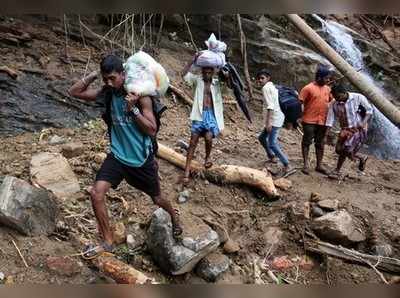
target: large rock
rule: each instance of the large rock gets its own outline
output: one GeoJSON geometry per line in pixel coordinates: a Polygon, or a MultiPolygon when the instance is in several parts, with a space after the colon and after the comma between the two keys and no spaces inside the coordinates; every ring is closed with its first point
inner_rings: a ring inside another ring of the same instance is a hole
{"type": "Polygon", "coordinates": [[[320,217],[315,219],[312,224],[313,229],[321,238],[345,245],[361,242],[366,240],[365,234],[362,230],[358,229],[355,222],[352,217],[347,211],[343,210],[332,212],[320,217]]]}
{"type": "Polygon", "coordinates": [[[171,219],[169,214],[160,208],[154,212],[148,232],[147,245],[150,252],[153,258],[163,271],[176,275],[184,274],[191,271],[199,261],[210,253],[217,249],[220,243],[217,233],[207,225],[198,217],[185,215],[181,215],[181,223],[184,231],[181,243],[178,243],[173,236],[171,219]]]}
{"type": "Polygon", "coordinates": [[[226,256],[220,253],[215,252],[215,253],[210,254],[204,258],[200,261],[196,268],[196,273],[201,277],[206,280],[211,282],[215,282],[221,274],[225,272],[229,269],[230,263],[230,259],[226,256]]]}
{"type": "Polygon", "coordinates": [[[65,157],[58,153],[43,152],[37,154],[32,157],[30,170],[32,183],[51,191],[60,199],[67,198],[81,190],[77,179],[68,162],[65,157]]]}
{"type": "Polygon", "coordinates": [[[44,235],[49,235],[55,230],[58,211],[56,200],[53,194],[43,189],[36,188],[24,181],[14,177],[6,176],[0,187],[0,223],[16,230],[25,235],[31,236],[44,235]]]}

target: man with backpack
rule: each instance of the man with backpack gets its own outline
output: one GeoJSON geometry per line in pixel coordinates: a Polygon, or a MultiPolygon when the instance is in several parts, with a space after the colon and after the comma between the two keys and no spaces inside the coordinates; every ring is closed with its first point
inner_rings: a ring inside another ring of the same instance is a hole
{"type": "Polygon", "coordinates": [[[98,78],[98,72],[93,72],[73,85],[69,90],[70,95],[84,100],[101,102],[106,106],[106,111],[103,117],[108,126],[111,150],[97,174],[95,183],[90,192],[92,204],[100,232],[104,241],[101,245],[91,248],[89,252],[113,251],[113,235],[110,225],[104,197],[111,187],[115,189],[124,179],[132,186],[146,193],[153,199],[154,203],[168,212],[172,220],[174,236],[179,236],[182,232],[179,222],[177,212],[167,200],[162,197],[158,173],[158,165],[154,157],[153,139],[158,129],[153,100],[150,96],[140,96],[131,93],[127,94],[123,87],[125,76],[122,60],[117,55],[108,55],[100,63],[101,76],[105,85],[101,88],[96,89],[88,87],[98,78]]]}
{"type": "Polygon", "coordinates": [[[335,85],[332,89],[332,94],[335,99],[335,101],[331,103],[328,114],[326,124],[327,127],[332,127],[337,120],[339,122],[341,129],[336,146],[336,152],[339,156],[336,169],[328,176],[331,178],[340,179],[340,172],[346,158],[348,158],[353,161],[357,159],[360,161],[358,167],[360,171],[364,171],[367,157],[358,155],[358,151],[360,150],[362,145],[367,140],[367,133],[368,121],[372,118],[373,110],[366,97],[358,93],[347,92],[342,85],[335,85]]]}
{"type": "Polygon", "coordinates": [[[278,140],[279,132],[285,121],[285,117],[281,110],[279,102],[278,90],[272,82],[270,73],[266,70],[262,70],[257,73],[257,81],[262,90],[264,102],[263,108],[264,112],[265,125],[263,130],[259,137],[259,141],[264,148],[271,163],[276,163],[276,157],[278,157],[284,167],[283,170],[283,176],[288,176],[294,171],[289,162],[288,158],[281,150],[278,140]]]}

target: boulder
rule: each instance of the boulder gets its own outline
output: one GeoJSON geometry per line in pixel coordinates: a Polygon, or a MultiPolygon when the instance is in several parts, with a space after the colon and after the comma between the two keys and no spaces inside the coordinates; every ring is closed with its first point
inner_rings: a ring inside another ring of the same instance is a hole
{"type": "Polygon", "coordinates": [[[196,273],[202,278],[206,280],[211,282],[215,282],[222,273],[226,272],[229,268],[231,262],[229,258],[221,253],[217,252],[210,254],[204,258],[200,261],[196,268],[196,273]]]}
{"type": "Polygon", "coordinates": [[[332,200],[328,199],[324,199],[317,202],[317,205],[321,208],[329,211],[333,211],[338,209],[339,205],[339,201],[336,199],[332,200]]]}
{"type": "Polygon", "coordinates": [[[343,210],[332,212],[318,218],[314,219],[312,225],[312,229],[323,239],[329,240],[339,244],[348,245],[360,242],[367,240],[366,239],[365,233],[361,230],[357,228],[356,224],[352,217],[347,211],[343,210]]]}
{"type": "Polygon", "coordinates": [[[69,143],[62,146],[62,155],[67,158],[72,158],[80,155],[83,154],[84,150],[84,145],[80,142],[72,142],[74,143],[69,143]]]}
{"type": "Polygon", "coordinates": [[[148,230],[147,245],[149,251],[155,261],[163,271],[176,275],[184,274],[191,271],[201,259],[217,249],[220,243],[217,233],[204,223],[200,218],[190,215],[182,214],[180,219],[183,230],[182,241],[178,243],[173,235],[170,215],[159,207],[153,214],[150,226],[148,230]]]}
{"type": "Polygon", "coordinates": [[[64,199],[80,191],[80,186],[76,177],[65,157],[58,153],[41,152],[32,156],[30,174],[31,172],[31,179],[32,183],[51,191],[55,194],[57,198],[64,199]]]}
{"type": "Polygon", "coordinates": [[[33,187],[29,183],[14,177],[6,176],[0,187],[0,223],[16,230],[27,236],[47,235],[51,234],[55,229],[56,225],[56,220],[58,213],[58,209],[54,195],[46,190],[33,187]]]}

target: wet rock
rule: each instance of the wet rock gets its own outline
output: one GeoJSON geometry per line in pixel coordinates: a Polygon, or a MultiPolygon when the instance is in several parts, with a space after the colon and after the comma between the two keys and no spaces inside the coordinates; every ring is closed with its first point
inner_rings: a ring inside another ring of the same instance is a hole
{"type": "Polygon", "coordinates": [[[102,152],[103,153],[98,153],[94,156],[94,160],[97,164],[101,164],[103,163],[107,156],[107,154],[102,152]]]}
{"type": "Polygon", "coordinates": [[[274,185],[278,188],[284,191],[288,191],[292,186],[292,182],[289,180],[285,178],[280,178],[276,180],[274,180],[274,185]]]}
{"type": "Polygon", "coordinates": [[[216,252],[208,255],[200,261],[196,268],[196,273],[201,277],[206,280],[211,282],[215,282],[221,274],[225,272],[229,269],[230,263],[230,259],[226,256],[220,253],[216,252]]]}
{"type": "Polygon", "coordinates": [[[329,211],[333,211],[338,209],[339,205],[339,201],[336,199],[333,200],[327,199],[323,200],[321,200],[317,202],[317,205],[321,208],[329,211]]]}
{"type": "Polygon", "coordinates": [[[316,206],[312,206],[311,211],[312,216],[315,218],[320,217],[324,215],[325,215],[325,213],[320,207],[316,206]]]}
{"type": "Polygon", "coordinates": [[[366,240],[365,234],[362,230],[358,229],[352,217],[348,212],[343,210],[332,212],[313,220],[312,229],[323,239],[329,240],[339,244],[348,245],[354,243],[361,242],[366,240]]]}
{"type": "Polygon", "coordinates": [[[224,244],[223,249],[225,253],[232,254],[237,252],[241,249],[240,248],[239,244],[235,241],[231,239],[227,239],[229,240],[224,244]]]}
{"type": "Polygon", "coordinates": [[[65,139],[57,135],[53,135],[55,136],[51,136],[48,142],[51,145],[58,145],[63,144],[67,141],[65,139]]]}
{"type": "Polygon", "coordinates": [[[83,266],[82,263],[78,262],[75,260],[69,257],[48,257],[46,260],[46,265],[49,270],[54,273],[61,276],[66,276],[71,277],[81,272],[83,266]]]}
{"type": "Polygon", "coordinates": [[[159,207],[153,214],[150,226],[148,230],[148,235],[146,243],[149,251],[155,261],[163,271],[176,275],[184,274],[191,271],[201,259],[218,248],[219,244],[218,234],[207,225],[199,218],[186,214],[181,214],[181,223],[184,232],[182,236],[182,240],[179,244],[174,237],[172,231],[172,225],[170,215],[159,207]]]}
{"type": "Polygon", "coordinates": [[[182,204],[188,201],[190,197],[190,193],[189,190],[185,190],[181,192],[180,191],[178,198],[178,203],[182,204]]]}
{"type": "Polygon", "coordinates": [[[31,236],[42,235],[49,235],[55,230],[58,211],[56,200],[53,194],[43,189],[39,189],[32,186],[28,183],[15,177],[6,176],[0,187],[0,223],[16,230],[25,235],[31,236]]]}
{"type": "Polygon", "coordinates": [[[126,230],[125,225],[121,222],[119,222],[115,224],[112,229],[113,231],[114,243],[118,245],[126,242],[126,230]]]}
{"type": "Polygon", "coordinates": [[[58,153],[43,152],[33,155],[31,161],[30,170],[32,183],[51,191],[56,195],[56,197],[61,199],[68,198],[72,195],[80,191],[80,188],[78,180],[65,157],[58,153]]]}
{"type": "Polygon", "coordinates": [[[75,157],[80,155],[83,154],[84,150],[84,145],[80,142],[75,142],[73,143],[69,143],[62,146],[62,150],[61,151],[64,157],[69,158],[75,157]]]}

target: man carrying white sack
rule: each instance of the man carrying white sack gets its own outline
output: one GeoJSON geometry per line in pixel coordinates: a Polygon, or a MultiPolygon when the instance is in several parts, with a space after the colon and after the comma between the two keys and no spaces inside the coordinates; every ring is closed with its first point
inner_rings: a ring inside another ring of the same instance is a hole
{"type": "MultiPolygon", "coordinates": [[[[221,82],[214,76],[215,72],[215,68],[209,66],[201,68],[202,75],[196,75],[188,71],[194,63],[195,65],[197,59],[201,53],[197,53],[194,58],[184,69],[182,73],[183,78],[188,85],[195,88],[193,105],[190,118],[192,122],[191,127],[191,137],[187,155],[185,171],[183,180],[183,184],[186,185],[190,182],[190,165],[200,137],[204,137],[205,141],[205,158],[204,167],[207,169],[213,165],[210,159],[212,149],[213,139],[217,137],[224,128],[223,105],[223,101],[221,91],[221,82]]],[[[224,76],[228,78],[228,73],[223,72],[224,76]]]]}
{"type": "Polygon", "coordinates": [[[96,181],[90,192],[92,204],[97,221],[99,230],[104,242],[97,246],[89,247],[85,252],[85,256],[91,257],[103,251],[111,252],[114,247],[113,233],[109,221],[105,200],[105,196],[111,187],[115,189],[125,179],[127,183],[149,195],[155,204],[167,211],[171,216],[174,236],[179,236],[182,232],[177,213],[170,204],[161,194],[157,163],[155,159],[151,138],[155,136],[157,129],[156,119],[153,110],[153,101],[150,96],[141,96],[131,93],[127,94],[124,88],[125,73],[121,58],[114,55],[108,55],[101,62],[100,66],[101,74],[104,84],[103,88],[92,88],[88,87],[98,78],[98,73],[94,72],[76,83],[68,90],[72,96],[89,101],[102,101],[106,107],[106,112],[103,117],[109,127],[111,153],[109,153],[96,176],[96,181]]]}

